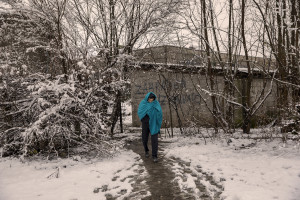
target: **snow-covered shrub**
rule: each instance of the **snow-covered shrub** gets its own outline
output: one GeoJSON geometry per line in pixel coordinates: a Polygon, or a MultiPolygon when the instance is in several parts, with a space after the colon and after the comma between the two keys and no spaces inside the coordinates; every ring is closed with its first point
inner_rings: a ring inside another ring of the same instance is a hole
{"type": "Polygon", "coordinates": [[[3,117],[0,121],[2,123],[0,127],[0,148],[2,148],[2,156],[15,154],[30,155],[38,153],[55,153],[59,156],[63,156],[68,154],[70,148],[80,145],[85,145],[96,148],[103,153],[110,150],[110,145],[105,141],[107,137],[106,130],[108,126],[107,121],[101,114],[102,105],[105,100],[101,98],[102,86],[96,85],[88,89],[82,87],[73,74],[69,75],[68,81],[66,83],[63,75],[57,76],[53,79],[50,75],[38,73],[24,77],[20,77],[16,79],[6,76],[2,82],[4,86],[0,87],[1,97],[0,112],[3,117]]]}
{"type": "MultiPolygon", "coordinates": [[[[109,56],[108,48],[104,49],[104,57],[100,57],[100,52],[98,46],[94,56],[85,54],[80,47],[73,44],[70,38],[61,36],[72,35],[66,27],[65,20],[57,21],[51,10],[25,9],[0,10],[0,37],[0,64],[0,154],[5,156],[14,154],[31,155],[38,153],[55,153],[59,155],[69,152],[70,148],[85,144],[106,153],[110,148],[110,142],[106,142],[108,128],[113,127],[117,120],[118,112],[117,108],[120,103],[120,97],[125,87],[124,75],[122,69],[131,57],[127,56],[109,56]],[[98,60],[95,65],[90,64],[92,59],[98,60]]],[[[39,2],[45,6],[43,2],[36,1],[37,6],[39,2]]]]}
{"type": "Polygon", "coordinates": [[[281,121],[282,125],[281,132],[284,133],[291,133],[296,135],[300,135],[300,103],[296,103],[295,105],[291,105],[287,110],[287,115],[288,117],[284,118],[286,119],[281,121]]]}

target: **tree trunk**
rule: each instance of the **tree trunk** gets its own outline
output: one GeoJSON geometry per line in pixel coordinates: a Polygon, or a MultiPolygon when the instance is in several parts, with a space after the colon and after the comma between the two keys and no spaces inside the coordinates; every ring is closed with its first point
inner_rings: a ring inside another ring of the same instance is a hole
{"type": "Polygon", "coordinates": [[[112,137],[114,133],[114,129],[120,115],[121,111],[121,92],[119,91],[117,91],[116,100],[116,102],[114,106],[111,118],[111,135],[112,137]]]}
{"type": "MultiPolygon", "coordinates": [[[[297,16],[297,9],[296,0],[291,0],[291,16],[290,14],[292,26],[290,27],[292,28],[291,33],[291,48],[289,48],[290,52],[289,53],[291,57],[291,79],[292,83],[296,85],[299,84],[299,36],[300,12],[299,10],[300,8],[299,6],[298,9],[299,14],[297,16]]],[[[295,103],[299,101],[299,97],[300,93],[299,88],[293,88],[292,94],[293,102],[295,103]]],[[[300,6],[300,1],[300,0],[298,2],[300,6]]]]}
{"type": "MultiPolygon", "coordinates": [[[[278,41],[277,47],[278,51],[278,62],[280,62],[278,65],[279,71],[279,75],[281,80],[283,81],[287,81],[287,66],[286,62],[285,45],[283,34],[282,25],[283,27],[282,20],[282,15],[281,17],[280,12],[282,9],[280,6],[281,0],[276,0],[276,4],[278,12],[277,13],[278,41]]],[[[285,84],[278,83],[278,107],[280,111],[285,110],[285,109],[287,106],[287,102],[288,90],[285,84]]]]}
{"type": "MultiPolygon", "coordinates": [[[[208,29],[207,22],[207,18],[206,20],[207,15],[206,8],[206,4],[205,0],[201,0],[202,5],[203,21],[204,31],[205,47],[207,60],[207,64],[208,66],[207,71],[209,79],[210,85],[210,91],[213,92],[215,91],[215,83],[212,66],[211,59],[210,47],[209,42],[208,34],[207,27],[208,29]]],[[[214,127],[217,134],[218,130],[218,125],[219,127],[217,116],[217,108],[216,99],[215,95],[211,95],[211,97],[213,108],[214,127]]]]}
{"type": "Polygon", "coordinates": [[[250,132],[251,118],[252,118],[250,110],[251,96],[251,89],[253,76],[252,78],[252,72],[248,55],[248,51],[247,46],[245,34],[245,9],[246,5],[245,4],[245,0],[242,0],[241,11],[241,34],[243,45],[245,56],[246,61],[247,65],[247,71],[246,82],[243,81],[243,91],[244,91],[242,99],[243,111],[243,122],[244,120],[243,127],[243,132],[249,134],[250,132]]]}
{"type": "MultiPolygon", "coordinates": [[[[228,32],[228,67],[227,65],[228,69],[226,70],[225,71],[225,81],[224,85],[227,99],[228,98],[230,98],[234,96],[233,88],[232,83],[233,85],[232,64],[233,66],[232,59],[232,50],[231,27],[232,23],[233,5],[233,0],[229,0],[229,13],[228,32]]],[[[232,104],[228,104],[228,107],[226,113],[226,118],[229,124],[230,129],[232,129],[233,123],[233,114],[234,108],[232,104]]]]}

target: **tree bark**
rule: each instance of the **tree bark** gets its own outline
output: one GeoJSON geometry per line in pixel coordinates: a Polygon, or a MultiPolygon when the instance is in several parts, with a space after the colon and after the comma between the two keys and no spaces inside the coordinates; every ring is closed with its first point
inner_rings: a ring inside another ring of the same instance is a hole
{"type": "MultiPolygon", "coordinates": [[[[299,6],[298,9],[299,14],[297,15],[297,4],[296,0],[290,0],[291,2],[291,16],[290,14],[292,26],[290,27],[292,28],[291,33],[291,48],[289,48],[290,52],[289,53],[291,57],[291,79],[292,83],[297,85],[299,82],[299,34],[300,12],[299,10],[300,8],[299,6]]],[[[299,88],[293,88],[292,93],[293,102],[295,103],[299,101],[299,97],[300,93],[299,88]]],[[[300,0],[298,2],[300,6],[300,5],[300,0]]]]}
{"type": "Polygon", "coordinates": [[[251,99],[251,91],[252,81],[253,77],[249,59],[247,46],[245,32],[245,6],[246,8],[245,0],[242,0],[241,9],[241,34],[243,45],[245,56],[247,67],[247,71],[246,82],[243,81],[243,88],[244,94],[242,91],[243,97],[242,97],[243,113],[243,127],[242,125],[243,132],[248,134],[250,133],[251,117],[250,107],[251,99]]]}
{"type": "MultiPolygon", "coordinates": [[[[283,25],[282,21],[282,17],[279,12],[283,9],[280,6],[281,0],[276,0],[276,7],[278,11],[277,14],[277,26],[278,36],[277,41],[278,41],[277,45],[278,57],[278,62],[280,62],[278,65],[280,80],[283,81],[287,81],[287,74],[288,76],[287,69],[286,59],[285,48],[285,44],[283,34],[283,28],[282,30],[283,25]]],[[[279,83],[278,86],[278,105],[279,111],[285,110],[287,106],[287,101],[288,91],[286,87],[286,85],[279,83]]]]}
{"type": "MultiPolygon", "coordinates": [[[[201,0],[202,6],[203,20],[204,32],[205,46],[207,61],[207,66],[208,64],[207,71],[210,83],[210,91],[214,93],[215,87],[215,83],[212,66],[211,59],[210,47],[209,42],[208,34],[207,17],[206,4],[205,0],[201,0]]],[[[211,95],[211,97],[213,108],[213,112],[214,124],[215,131],[217,134],[218,130],[218,125],[219,125],[217,117],[217,106],[216,99],[215,95],[211,95]]]]}

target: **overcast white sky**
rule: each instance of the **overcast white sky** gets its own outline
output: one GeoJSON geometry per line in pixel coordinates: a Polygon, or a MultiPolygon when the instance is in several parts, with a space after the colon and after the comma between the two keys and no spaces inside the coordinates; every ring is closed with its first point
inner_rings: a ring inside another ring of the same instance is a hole
{"type": "MultiPolygon", "coordinates": [[[[136,48],[140,48],[149,46],[164,45],[178,45],[186,47],[195,47],[196,49],[200,49],[200,39],[198,38],[187,30],[186,29],[174,31],[170,34],[172,29],[168,29],[164,33],[158,32],[154,32],[158,35],[149,34],[146,39],[144,37],[136,46],[136,48]]],[[[226,52],[227,44],[228,16],[229,5],[228,0],[212,0],[212,6],[215,11],[215,27],[217,27],[216,31],[219,38],[219,44],[221,51],[226,52]]],[[[257,19],[254,17],[254,13],[258,11],[253,5],[249,5],[246,10],[247,19],[246,20],[247,23],[246,28],[248,47],[251,48],[251,52],[255,54],[257,51],[257,47],[261,48],[260,44],[257,40],[257,36],[259,28],[252,23],[257,19]]],[[[200,27],[201,16],[199,11],[200,7],[200,0],[187,0],[190,4],[188,11],[181,10],[184,14],[190,13],[193,17],[194,23],[200,27]]],[[[234,17],[236,21],[234,26],[235,30],[235,36],[238,36],[239,18],[236,13],[239,11],[240,1],[235,0],[233,1],[234,5],[235,15],[234,17]]],[[[182,17],[178,17],[177,22],[180,22],[179,26],[184,27],[185,22],[182,17]]],[[[236,54],[243,54],[242,48],[237,46],[237,50],[236,54]]],[[[214,35],[210,34],[211,46],[215,46],[213,40],[213,36],[214,35]]],[[[8,0],[0,0],[0,2],[6,2],[8,0]]],[[[23,0],[23,2],[28,2],[28,0],[23,0]]],[[[4,4],[6,4],[2,3],[2,8],[4,4]]],[[[252,1],[247,1],[250,3],[252,1]]],[[[190,23],[191,27],[193,25],[190,23]]]]}

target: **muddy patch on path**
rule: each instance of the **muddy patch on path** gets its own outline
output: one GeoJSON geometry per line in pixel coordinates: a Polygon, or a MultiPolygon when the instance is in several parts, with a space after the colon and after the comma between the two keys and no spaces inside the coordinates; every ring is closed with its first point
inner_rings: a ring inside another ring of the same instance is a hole
{"type": "MultiPolygon", "coordinates": [[[[158,158],[158,162],[154,164],[152,157],[145,157],[145,153],[142,144],[141,140],[134,140],[128,145],[128,149],[130,149],[141,156],[144,166],[148,173],[148,175],[144,177],[150,193],[152,194],[144,198],[145,200],[150,199],[190,199],[195,199],[193,195],[186,193],[181,191],[179,185],[174,181],[176,176],[170,168],[171,163],[169,159],[165,159],[162,150],[166,144],[161,142],[160,141],[159,147],[158,158]]],[[[150,156],[151,154],[151,144],[150,146],[150,156]]]]}
{"type": "Polygon", "coordinates": [[[111,181],[118,181],[121,183],[118,188],[113,188],[110,185],[106,194],[106,199],[118,199],[133,200],[137,199],[150,200],[183,200],[187,199],[206,200],[217,200],[222,199],[221,196],[223,190],[222,181],[215,181],[213,174],[208,172],[204,171],[200,165],[194,166],[189,162],[181,160],[180,158],[166,156],[165,153],[172,145],[168,142],[159,140],[158,163],[154,163],[151,154],[151,142],[149,142],[150,153],[150,157],[146,157],[145,154],[141,139],[140,137],[131,137],[126,140],[126,148],[133,151],[134,153],[138,154],[135,159],[136,160],[131,167],[132,175],[126,177],[121,175],[126,173],[127,169],[119,170],[121,171],[115,173],[115,177],[111,181]],[[130,189],[126,191],[125,184],[122,184],[124,181],[131,185],[130,189]]]}
{"type": "MultiPolygon", "coordinates": [[[[159,142],[158,163],[154,163],[151,157],[145,157],[145,153],[142,144],[141,140],[132,140],[127,147],[128,148],[140,155],[140,159],[144,162],[139,162],[147,172],[147,175],[143,177],[147,186],[147,190],[149,191],[150,195],[141,199],[149,200],[152,199],[173,199],[180,200],[189,199],[212,200],[219,200],[223,190],[222,185],[216,181],[212,175],[202,170],[201,166],[192,167],[189,162],[186,162],[178,158],[172,157],[165,157],[163,150],[167,148],[169,143],[161,141],[159,142]]],[[[151,142],[150,145],[150,150],[149,152],[151,156],[151,142]]]]}

